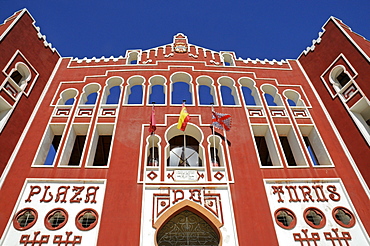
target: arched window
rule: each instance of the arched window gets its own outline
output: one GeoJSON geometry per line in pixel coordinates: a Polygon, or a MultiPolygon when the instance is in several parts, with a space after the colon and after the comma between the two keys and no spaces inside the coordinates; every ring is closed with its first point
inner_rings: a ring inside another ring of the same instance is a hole
{"type": "Polygon", "coordinates": [[[255,85],[257,83],[250,78],[245,78],[245,77],[239,79],[239,84],[241,85],[241,89],[242,91],[245,104],[249,106],[257,106],[261,105],[261,104],[258,91],[255,85]]]}
{"type": "Polygon", "coordinates": [[[233,60],[233,55],[229,53],[223,53],[222,55],[223,61],[225,66],[235,66],[234,59],[233,60]]]}
{"type": "Polygon", "coordinates": [[[252,90],[250,88],[243,86],[242,89],[243,94],[246,105],[256,105],[256,103],[254,97],[252,95],[252,90]]]}
{"type": "Polygon", "coordinates": [[[170,153],[167,165],[170,166],[191,167],[195,167],[202,166],[202,161],[199,157],[199,142],[194,138],[190,136],[186,136],[184,141],[184,136],[180,135],[173,138],[169,141],[170,145],[170,153]]]}
{"type": "Polygon", "coordinates": [[[221,77],[218,81],[220,85],[220,89],[222,101],[223,106],[224,105],[240,105],[239,102],[237,91],[234,85],[235,83],[231,78],[227,77],[221,77]]]}
{"type": "Polygon", "coordinates": [[[211,166],[216,167],[225,166],[224,160],[224,156],[223,151],[222,141],[220,137],[215,135],[213,135],[208,137],[209,146],[209,150],[211,162],[211,166]]]}
{"type": "Polygon", "coordinates": [[[148,104],[154,103],[158,105],[159,104],[165,104],[166,102],[165,92],[166,90],[165,84],[166,80],[164,77],[160,76],[154,76],[149,79],[149,99],[148,104]]]}
{"type": "Polygon", "coordinates": [[[178,72],[180,73],[176,73],[171,76],[171,90],[172,88],[171,95],[171,103],[174,104],[182,104],[184,100],[186,100],[186,104],[192,104],[193,102],[193,97],[192,93],[193,91],[191,81],[191,76],[186,73],[178,72]]]}
{"type": "Polygon", "coordinates": [[[31,75],[30,71],[27,66],[23,63],[17,63],[15,69],[10,76],[14,83],[15,83],[20,87],[25,84],[30,80],[30,75],[31,75]]]}
{"type": "Polygon", "coordinates": [[[143,104],[143,90],[144,78],[141,76],[135,76],[128,79],[128,84],[126,88],[125,99],[125,104],[143,104]]]}
{"type": "Polygon", "coordinates": [[[123,83],[123,79],[120,77],[110,77],[106,82],[106,86],[105,86],[102,100],[102,104],[118,104],[119,102],[120,97],[121,93],[121,86],[123,83]]]}
{"type": "Polygon", "coordinates": [[[214,88],[213,81],[210,77],[202,76],[198,78],[197,77],[198,91],[199,105],[210,105],[212,104],[217,105],[216,101],[215,92],[214,88]]]}
{"type": "Polygon", "coordinates": [[[283,104],[281,100],[279,93],[278,95],[278,90],[274,86],[266,84],[265,84],[261,86],[262,90],[264,93],[264,97],[266,102],[268,106],[283,106],[283,104]]]}
{"type": "Polygon", "coordinates": [[[139,52],[137,51],[132,51],[128,54],[127,63],[128,64],[138,64],[139,58],[139,52]]]}
{"type": "Polygon", "coordinates": [[[302,100],[300,98],[300,94],[297,92],[293,90],[285,90],[283,94],[287,99],[288,105],[292,107],[297,106],[304,106],[304,104],[302,100]]]}
{"type": "Polygon", "coordinates": [[[146,162],[147,166],[159,166],[160,161],[159,156],[159,147],[158,149],[159,143],[159,137],[153,134],[149,136],[147,140],[147,160],[146,162]]]}
{"type": "Polygon", "coordinates": [[[201,167],[204,159],[204,149],[201,145],[203,138],[202,133],[199,128],[194,125],[189,123],[186,128],[185,134],[177,128],[177,124],[172,125],[168,130],[166,134],[167,145],[166,149],[167,167],[201,167]]]}
{"type": "Polygon", "coordinates": [[[98,96],[98,91],[100,90],[100,86],[101,85],[93,83],[95,84],[88,84],[84,89],[84,93],[82,94],[80,104],[93,105],[95,104],[98,96]]]}
{"type": "Polygon", "coordinates": [[[161,227],[158,231],[156,240],[158,246],[176,245],[189,246],[199,245],[218,246],[220,242],[220,238],[217,231],[209,224],[202,218],[196,214],[188,210],[184,210],[171,218],[168,222],[161,227]]]}
{"type": "Polygon", "coordinates": [[[66,89],[68,90],[64,90],[60,95],[60,97],[57,103],[59,105],[73,105],[75,101],[76,97],[78,93],[79,92],[75,89],[66,89]]]}
{"type": "Polygon", "coordinates": [[[344,66],[340,65],[338,66],[337,66],[331,71],[330,76],[330,80],[331,82],[337,90],[339,90],[349,83],[351,79],[348,72],[346,70],[344,66]]]}

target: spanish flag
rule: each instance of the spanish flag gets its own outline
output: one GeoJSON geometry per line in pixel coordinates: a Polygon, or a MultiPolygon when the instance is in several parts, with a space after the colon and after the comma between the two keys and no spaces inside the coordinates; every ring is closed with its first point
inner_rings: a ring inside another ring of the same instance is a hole
{"type": "Polygon", "coordinates": [[[185,131],[186,126],[190,119],[190,116],[186,109],[185,104],[183,103],[178,122],[177,128],[183,131],[185,131]]]}

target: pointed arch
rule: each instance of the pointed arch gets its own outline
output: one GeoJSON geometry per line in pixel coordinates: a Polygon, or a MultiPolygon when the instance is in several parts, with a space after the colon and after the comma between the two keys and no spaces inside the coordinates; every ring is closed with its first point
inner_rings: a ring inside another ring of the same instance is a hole
{"type": "Polygon", "coordinates": [[[196,203],[189,200],[183,200],[170,208],[160,216],[157,220],[153,225],[156,230],[154,237],[155,237],[155,245],[158,246],[157,241],[158,232],[173,218],[181,213],[185,211],[189,211],[198,216],[202,219],[216,232],[219,239],[219,243],[218,246],[222,246],[222,234],[220,229],[223,225],[212,213],[200,205],[196,203]]]}

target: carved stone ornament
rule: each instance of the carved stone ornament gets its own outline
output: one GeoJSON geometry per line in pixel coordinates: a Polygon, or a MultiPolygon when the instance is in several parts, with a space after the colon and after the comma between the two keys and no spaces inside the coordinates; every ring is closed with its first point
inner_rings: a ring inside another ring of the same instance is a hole
{"type": "Polygon", "coordinates": [[[176,53],[183,53],[187,52],[187,44],[180,42],[174,44],[174,49],[176,53]]]}

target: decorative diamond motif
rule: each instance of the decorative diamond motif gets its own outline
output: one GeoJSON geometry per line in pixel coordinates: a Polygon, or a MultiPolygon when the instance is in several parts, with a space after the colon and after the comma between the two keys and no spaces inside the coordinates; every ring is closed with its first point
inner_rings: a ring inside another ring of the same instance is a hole
{"type": "Polygon", "coordinates": [[[224,176],[221,172],[218,171],[214,176],[216,179],[220,181],[224,176]]]}
{"type": "Polygon", "coordinates": [[[151,171],[152,172],[148,173],[147,177],[151,179],[152,180],[153,180],[158,176],[155,172],[151,171]]]}

